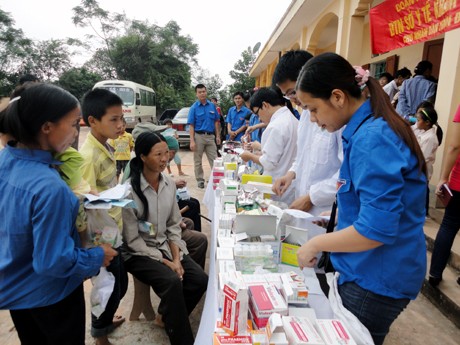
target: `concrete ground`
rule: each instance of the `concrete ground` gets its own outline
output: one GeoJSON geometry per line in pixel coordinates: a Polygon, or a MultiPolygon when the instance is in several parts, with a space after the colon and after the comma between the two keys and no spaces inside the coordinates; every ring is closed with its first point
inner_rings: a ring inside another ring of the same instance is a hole
{"type": "MultiPolygon", "coordinates": [[[[417,345],[421,344],[432,345],[459,345],[460,330],[434,307],[421,293],[416,300],[410,303],[408,307],[393,324],[387,337],[384,345],[417,345]]],[[[163,330],[149,322],[141,319],[141,321],[127,321],[109,337],[114,345],[145,345],[150,344],[165,345],[169,344],[168,338],[163,330]]],[[[193,153],[183,148],[180,152],[184,172],[190,176],[185,176],[190,194],[201,201],[205,190],[197,188],[193,171],[193,153]]],[[[0,345],[16,345],[20,344],[8,311],[0,311],[0,345]]],[[[119,313],[128,319],[133,299],[133,285],[131,279],[129,289],[119,308],[119,313]]],[[[203,305],[204,297],[190,317],[192,328],[196,334],[199,324],[203,305]]],[[[90,322],[89,304],[87,302],[87,331],[86,344],[94,344],[93,340],[89,334],[90,322]]],[[[210,224],[204,219],[202,222],[203,232],[210,237],[210,224]]],[[[85,284],[86,299],[88,302],[91,284],[88,280],[85,284]]],[[[87,128],[82,128],[80,139],[80,146],[86,136],[87,128]]],[[[204,158],[205,175],[209,175],[209,166],[204,158]]],[[[158,299],[152,292],[152,298],[154,306],[158,306],[158,299]]],[[[177,168],[173,162],[172,171],[177,176],[177,168]]],[[[207,209],[202,204],[202,214],[207,215],[207,209]]]]}

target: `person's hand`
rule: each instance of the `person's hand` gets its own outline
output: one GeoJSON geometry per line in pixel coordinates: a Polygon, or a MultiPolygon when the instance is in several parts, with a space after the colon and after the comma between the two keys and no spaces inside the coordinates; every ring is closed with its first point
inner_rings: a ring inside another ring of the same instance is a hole
{"type": "Polygon", "coordinates": [[[447,179],[441,179],[438,184],[435,191],[436,195],[442,195],[442,193],[441,189],[442,185],[447,183],[448,182],[447,179]]]}
{"type": "Polygon", "coordinates": [[[219,145],[221,144],[221,138],[218,136],[216,136],[216,144],[219,145]]]}
{"type": "Polygon", "coordinates": [[[118,255],[118,253],[117,251],[113,249],[111,245],[107,243],[105,243],[100,245],[100,247],[103,249],[104,253],[103,267],[105,267],[109,266],[110,263],[114,257],[118,255]]]}
{"type": "Polygon", "coordinates": [[[196,148],[195,142],[196,141],[192,140],[190,142],[190,149],[191,151],[195,151],[195,146],[196,148]]]}
{"type": "Polygon", "coordinates": [[[185,180],[181,179],[175,181],[176,187],[177,188],[182,188],[186,186],[187,184],[187,182],[185,180]]]}
{"type": "Polygon", "coordinates": [[[309,194],[306,195],[301,197],[300,197],[294,200],[289,207],[291,209],[295,209],[307,212],[311,209],[313,205],[310,198],[309,194]]]}
{"type": "Polygon", "coordinates": [[[89,194],[96,195],[94,196],[99,196],[99,194],[97,190],[93,189],[92,188],[89,192],[89,194]]]}
{"type": "Polygon", "coordinates": [[[310,240],[304,244],[298,249],[297,254],[298,263],[300,268],[302,269],[305,267],[314,267],[317,262],[317,257],[316,257],[319,251],[314,247],[312,240],[310,240]]]}
{"type": "Polygon", "coordinates": [[[276,180],[272,187],[272,191],[278,196],[282,196],[291,184],[293,179],[295,175],[291,172],[288,172],[287,174],[280,178],[276,180]]]}
{"type": "Polygon", "coordinates": [[[233,140],[236,136],[236,132],[232,131],[231,132],[230,130],[229,135],[230,140],[233,140]]]}
{"type": "Polygon", "coordinates": [[[185,231],[187,226],[186,223],[182,221],[181,220],[180,225],[182,232],[184,229],[185,231]]]}
{"type": "Polygon", "coordinates": [[[248,144],[253,151],[260,151],[261,149],[261,145],[258,141],[254,141],[248,144]]]}
{"type": "Polygon", "coordinates": [[[250,133],[254,132],[255,129],[254,126],[248,126],[245,132],[247,134],[252,134],[250,133]]]}
{"type": "Polygon", "coordinates": [[[181,280],[183,280],[183,279],[184,270],[179,259],[174,259],[176,260],[171,261],[167,259],[163,259],[165,264],[172,270],[176,273],[181,280]]]}
{"type": "Polygon", "coordinates": [[[241,153],[240,156],[243,161],[246,162],[250,160],[251,160],[251,153],[247,151],[245,151],[241,153]]]}

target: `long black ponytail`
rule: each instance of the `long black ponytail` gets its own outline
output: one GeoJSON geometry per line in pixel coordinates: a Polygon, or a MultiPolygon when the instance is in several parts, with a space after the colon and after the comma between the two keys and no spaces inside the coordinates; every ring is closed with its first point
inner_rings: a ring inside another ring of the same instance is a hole
{"type": "Polygon", "coordinates": [[[147,156],[151,150],[154,145],[160,142],[166,142],[165,138],[161,134],[157,134],[152,132],[144,132],[139,135],[136,139],[134,148],[136,156],[130,161],[130,171],[131,185],[135,194],[139,197],[143,205],[143,213],[141,219],[146,221],[148,217],[148,201],[141,188],[141,175],[143,172],[144,165],[142,160],[141,155],[147,156]]]}

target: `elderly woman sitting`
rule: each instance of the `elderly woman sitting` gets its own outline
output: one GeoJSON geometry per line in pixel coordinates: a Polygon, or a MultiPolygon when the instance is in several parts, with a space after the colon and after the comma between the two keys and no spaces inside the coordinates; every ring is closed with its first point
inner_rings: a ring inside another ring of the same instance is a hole
{"type": "Polygon", "coordinates": [[[205,292],[207,284],[207,275],[199,265],[189,257],[185,242],[181,238],[181,223],[182,219],[176,200],[176,189],[174,181],[163,172],[169,159],[169,151],[164,137],[158,134],[149,132],[138,135],[135,144],[136,157],[131,160],[129,182],[133,187],[132,197],[136,204],[138,209],[123,209],[123,237],[124,241],[123,254],[127,271],[145,284],[150,285],[161,300],[158,311],[162,316],[166,331],[170,339],[171,344],[193,344],[194,340],[188,317],[205,292]]]}

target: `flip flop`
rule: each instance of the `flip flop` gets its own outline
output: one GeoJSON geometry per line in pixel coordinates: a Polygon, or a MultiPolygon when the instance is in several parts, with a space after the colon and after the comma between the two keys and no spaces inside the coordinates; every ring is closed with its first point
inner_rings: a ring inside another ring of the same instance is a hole
{"type": "Polygon", "coordinates": [[[118,327],[126,321],[125,317],[124,317],[120,315],[115,315],[113,319],[113,325],[116,329],[118,327]]]}

